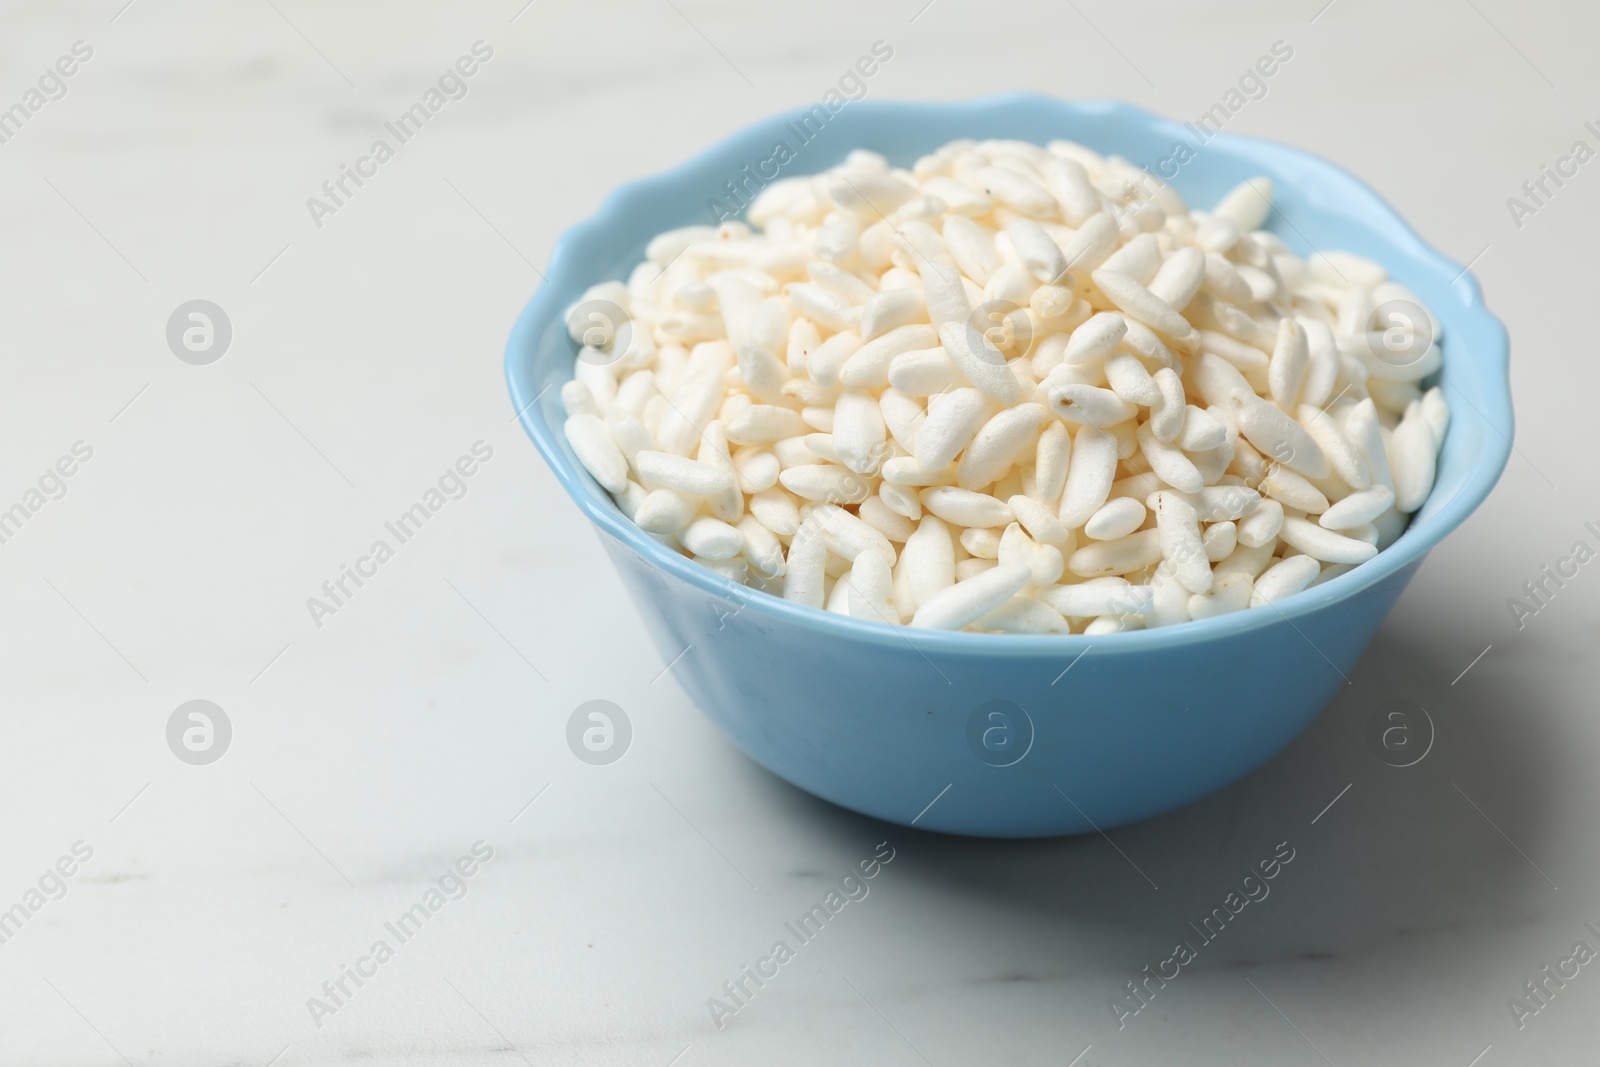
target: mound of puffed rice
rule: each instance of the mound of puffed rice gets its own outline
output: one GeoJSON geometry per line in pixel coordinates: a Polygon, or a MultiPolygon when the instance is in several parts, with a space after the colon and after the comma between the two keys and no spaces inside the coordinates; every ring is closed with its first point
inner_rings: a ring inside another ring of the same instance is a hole
{"type": "Polygon", "coordinates": [[[1074,144],[954,141],[902,171],[868,150],[819,175],[773,181],[750,204],[749,222],[687,227],[657,236],[627,282],[596,284],[568,314],[568,331],[583,348],[562,394],[572,450],[628,517],[656,539],[725,576],[799,603],[867,620],[946,630],[1103,634],[1210,617],[1279,600],[1358,565],[1392,542],[1429,493],[1449,413],[1439,390],[1419,384],[1440,367],[1437,320],[1373,261],[1337,251],[1302,258],[1262,226],[1271,211],[1269,179],[1246,180],[1209,212],[1191,212],[1173,189],[1130,163],[1074,144]]]}

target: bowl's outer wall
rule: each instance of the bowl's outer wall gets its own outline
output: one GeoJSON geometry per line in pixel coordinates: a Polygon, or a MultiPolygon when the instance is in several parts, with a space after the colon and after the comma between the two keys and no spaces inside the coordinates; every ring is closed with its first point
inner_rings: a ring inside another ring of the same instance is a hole
{"type": "MultiPolygon", "coordinates": [[[[1268,227],[1303,254],[1334,247],[1376,258],[1431,306],[1445,326],[1443,383],[1454,412],[1432,494],[1403,537],[1373,561],[1286,601],[1281,610],[1262,609],[1167,629],[1097,638],[903,634],[885,640],[888,629],[813,614],[734,584],[657,545],[625,519],[576,461],[563,435],[559,385],[571,377],[575,351],[561,313],[595,280],[627,277],[652,235],[675,226],[713,221],[705,201],[789,134],[780,115],[732,138],[671,173],[623,188],[557,245],[546,284],[531,299],[508,344],[506,376],[526,429],[568,492],[597,526],[660,649],[675,675],[696,704],[753,758],[800,787],[857,811],[908,824],[947,783],[952,787],[915,825],[991,837],[1068,833],[1147,817],[1195,800],[1251,771],[1299,733],[1336,691],[1426,553],[1480,504],[1506,465],[1512,429],[1505,330],[1483,305],[1475,279],[1423,243],[1375,193],[1345,173],[1306,153],[1265,142],[1223,135],[1203,145],[1171,182],[1192,204],[1208,205],[1246,176],[1272,177],[1277,207],[1268,227]],[[981,763],[966,746],[966,718],[989,699],[1008,699],[1027,709],[1038,731],[1035,746],[1019,764],[998,770],[981,763]],[[1054,686],[1050,680],[1091,643],[1094,649],[1054,686]]],[[[1196,136],[1183,127],[1115,102],[1070,103],[1027,95],[953,105],[849,104],[783,173],[822,171],[856,147],[873,147],[900,165],[955,137],[1069,138],[1152,167],[1196,136]]]]}
{"type": "Polygon", "coordinates": [[[1229,784],[1269,759],[1302,731],[1339,689],[1418,565],[1294,626],[1283,624],[1162,653],[1117,651],[1111,642],[1073,664],[1074,652],[1051,658],[1009,651],[1006,635],[991,635],[972,656],[925,655],[913,630],[899,647],[862,644],[846,634],[789,633],[747,608],[752,597],[720,597],[695,589],[614,537],[602,541],[642,613],[662,659],[693,701],[749,756],[784,779],[824,799],[889,822],[969,835],[1021,837],[1069,834],[1121,825],[1174,809],[1229,784]],[[1032,733],[1032,747],[1012,766],[992,767],[976,755],[969,727],[974,714],[993,700],[1009,701],[1026,712],[1008,723],[1018,741],[1032,733]]]}

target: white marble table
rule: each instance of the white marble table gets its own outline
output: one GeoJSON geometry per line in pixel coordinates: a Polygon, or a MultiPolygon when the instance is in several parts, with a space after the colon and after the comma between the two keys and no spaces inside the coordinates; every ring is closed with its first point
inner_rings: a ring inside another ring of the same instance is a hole
{"type": "Polygon", "coordinates": [[[93,51],[0,149],[3,214],[0,510],[20,501],[76,442],[92,452],[0,547],[3,855],[0,912],[0,1063],[24,1065],[983,1063],[1534,1064],[1593,1060],[1600,968],[1581,967],[1520,1030],[1506,1002],[1600,926],[1595,645],[1600,574],[1589,566],[1519,630],[1504,603],[1600,519],[1593,474],[1594,304],[1600,163],[1590,163],[1517,226],[1505,201],[1589,131],[1594,17],[1550,3],[1242,4],[1204,17],[1188,5],[1009,4],[1000,20],[969,0],[758,6],[723,0],[634,0],[613,10],[552,0],[317,4],[301,0],[97,0],[10,4],[0,18],[0,109],[18,101],[78,40],[93,51]],[[1371,181],[1438,246],[1475,269],[1514,336],[1519,450],[1493,499],[1429,561],[1334,706],[1282,756],[1230,790],[1168,817],[1099,837],[1017,844],[948,839],[873,823],[812,800],[741,759],[674,687],[586,527],[511,421],[499,374],[501,342],[557,235],[620,180],[658,170],[769,111],[816,98],[876,39],[896,50],[870,87],[881,98],[963,97],[1016,88],[1123,97],[1184,118],[1205,110],[1277,39],[1295,56],[1229,128],[1285,139],[1345,163],[1371,181]],[[493,50],[446,107],[316,226],[306,204],[479,39],[493,50]],[[879,844],[893,862],[719,1028],[706,1005],[879,844]],[[1110,1002],[1171,948],[1283,841],[1295,859],[1122,1028],[1110,1002]],[[320,620],[306,606],[477,442],[492,453],[429,523],[320,620]],[[1387,767],[1366,747],[1366,720],[1390,698],[1422,703],[1437,726],[1437,744],[1417,767],[1387,767]],[[636,733],[621,763],[587,766],[563,742],[571,710],[596,698],[625,707],[636,733]],[[224,758],[200,767],[176,759],[165,733],[174,708],[199,698],[223,708],[233,733],[224,758]],[[199,298],[225,309],[233,339],[216,363],[182,363],[164,338],[173,309],[199,298]],[[437,882],[480,841],[470,877],[437,882]]]}

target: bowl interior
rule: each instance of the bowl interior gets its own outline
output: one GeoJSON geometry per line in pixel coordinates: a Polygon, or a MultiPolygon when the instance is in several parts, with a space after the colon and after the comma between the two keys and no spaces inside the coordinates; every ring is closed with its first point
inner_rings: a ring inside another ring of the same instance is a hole
{"type": "MultiPolygon", "coordinates": [[[[1428,246],[1375,192],[1339,168],[1311,154],[1279,144],[1225,133],[1213,135],[1115,102],[1066,102],[1034,95],[1012,95],[967,103],[921,104],[868,101],[848,103],[807,143],[796,135],[801,112],[777,115],[731,137],[670,172],[623,186],[610,195],[596,215],[565,233],[553,252],[547,281],[529,301],[508,342],[506,372],[514,404],[525,427],[569,494],[600,528],[696,586],[813,627],[844,628],[867,640],[892,640],[893,628],[805,609],[736,585],[665,548],[634,527],[576,460],[563,435],[559,386],[570,378],[577,348],[566,334],[562,313],[598,280],[625,279],[654,235],[674,227],[715,221],[709,198],[725,195],[724,184],[772,154],[775,142],[784,141],[795,154],[781,176],[815,173],[837,164],[854,148],[872,148],[902,166],[955,138],[1069,139],[1149,168],[1176,188],[1193,208],[1207,208],[1241,180],[1263,174],[1274,180],[1274,208],[1267,226],[1302,256],[1321,250],[1347,250],[1376,260],[1427,304],[1441,322],[1444,364],[1439,377],[1452,413],[1433,492],[1400,539],[1370,562],[1280,604],[1286,616],[1314,611],[1393,575],[1417,560],[1470,514],[1491,490],[1509,458],[1513,425],[1508,380],[1508,343],[1503,325],[1486,309],[1475,277],[1428,246]]],[[[1178,627],[1093,638],[1133,650],[1250,628],[1271,613],[1241,612],[1178,627]]],[[[918,641],[963,650],[990,640],[1036,643],[1060,651],[1084,640],[1082,635],[1038,637],[919,633],[918,641]]]]}

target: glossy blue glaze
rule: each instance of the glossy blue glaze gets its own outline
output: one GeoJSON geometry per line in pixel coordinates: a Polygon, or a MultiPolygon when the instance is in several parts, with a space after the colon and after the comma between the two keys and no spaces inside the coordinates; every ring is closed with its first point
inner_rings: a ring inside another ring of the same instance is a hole
{"type": "MultiPolygon", "coordinates": [[[[1207,206],[1243,178],[1265,174],[1277,183],[1271,229],[1304,255],[1325,247],[1372,257],[1421,296],[1443,323],[1445,361],[1441,376],[1453,413],[1432,495],[1403,536],[1374,560],[1278,605],[1171,628],[1094,637],[931,633],[859,621],[796,606],[730,582],[657,544],[627,521],[578,463],[563,438],[558,384],[571,377],[575,351],[562,322],[563,311],[593,282],[625,277],[652,236],[671,227],[713,220],[705,202],[781,139],[796,146],[782,114],[732,137],[669,173],[621,187],[595,216],[564,234],[552,256],[547,279],[525,308],[508,343],[506,370],[513,402],[538,449],[580,509],[593,521],[673,674],[698,706],[752,759],[812,794],[883,820],[953,833],[1005,837],[1068,834],[1123,824],[1177,808],[1235,781],[1270,758],[1305,728],[1337,691],[1427,552],[1482,503],[1506,465],[1512,432],[1507,333],[1485,306],[1473,276],[1426,245],[1377,194],[1339,168],[1297,149],[1225,134],[1202,144],[1171,181],[1191,204],[1207,206]],[[969,737],[987,727],[1010,728],[1014,755],[981,760],[969,737]],[[1008,720],[972,721],[983,704],[1009,701],[1008,720]]],[[[1116,102],[1069,103],[1031,94],[954,104],[851,103],[783,171],[788,174],[825,170],[858,146],[875,149],[901,165],[953,138],[1070,139],[1154,168],[1180,141],[1194,151],[1199,141],[1190,129],[1116,102]]]]}

